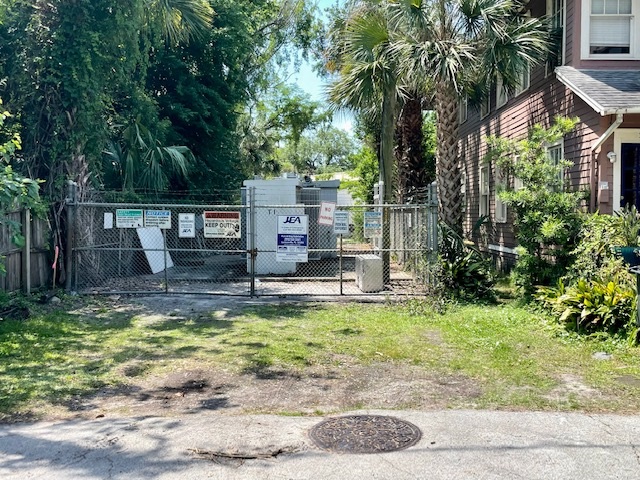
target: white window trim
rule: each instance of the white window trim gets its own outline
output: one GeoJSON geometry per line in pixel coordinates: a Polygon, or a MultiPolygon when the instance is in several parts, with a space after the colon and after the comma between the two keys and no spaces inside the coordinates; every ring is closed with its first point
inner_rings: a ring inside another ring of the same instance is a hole
{"type": "Polygon", "coordinates": [[[507,253],[513,255],[518,256],[518,254],[516,248],[512,248],[501,245],[491,244],[489,244],[488,247],[489,250],[502,253],[507,253]]]}
{"type": "MultiPolygon", "coordinates": [[[[547,145],[546,148],[547,153],[547,157],[551,160],[549,156],[549,150],[554,149],[559,146],[560,148],[560,160],[564,159],[564,138],[553,143],[547,145]]],[[[563,168],[560,172],[560,180],[564,185],[565,177],[565,172],[563,168]]]]}
{"type": "Polygon", "coordinates": [[[496,164],[495,170],[496,169],[494,185],[494,200],[495,208],[494,217],[496,223],[506,223],[508,215],[507,205],[503,203],[499,196],[499,185],[504,187],[506,183],[502,177],[501,172],[496,164]]]}
{"type": "Polygon", "coordinates": [[[621,147],[623,143],[640,143],[640,129],[617,129],[614,134],[614,151],[616,154],[618,159],[613,165],[613,210],[616,211],[620,210],[621,182],[621,147]]]}
{"type": "Polygon", "coordinates": [[[480,118],[483,119],[490,115],[491,109],[490,94],[482,103],[480,106],[480,118]],[[483,113],[483,110],[482,112],[484,106],[486,106],[487,110],[487,111],[483,113]]]}
{"type": "Polygon", "coordinates": [[[636,17],[640,14],[640,3],[636,0],[632,0],[632,5],[630,33],[630,54],[590,54],[590,34],[591,0],[582,0],[581,31],[581,60],[631,60],[640,58],[640,36],[637,31],[638,29],[636,17]]]}
{"type": "Polygon", "coordinates": [[[490,211],[489,199],[490,189],[490,172],[489,165],[481,165],[479,171],[479,216],[489,215],[490,211]],[[483,180],[483,172],[485,173],[486,183],[483,180]],[[483,197],[486,197],[486,202],[483,202],[483,197]]]}
{"type": "Polygon", "coordinates": [[[528,66],[527,69],[522,73],[520,77],[520,81],[516,87],[515,92],[515,96],[518,96],[530,89],[531,83],[531,70],[528,66]],[[527,87],[524,87],[525,82],[527,87]],[[526,82],[525,81],[526,78],[526,82]]]}
{"type": "Polygon", "coordinates": [[[496,109],[500,108],[508,103],[509,97],[507,90],[504,88],[503,83],[502,76],[498,74],[496,82],[496,109]]]}
{"type": "Polygon", "coordinates": [[[466,213],[467,199],[467,195],[466,182],[467,178],[466,171],[461,172],[461,187],[462,207],[462,211],[466,213]]]}
{"type": "Polygon", "coordinates": [[[459,104],[459,124],[462,124],[466,122],[468,118],[468,99],[467,95],[463,95],[460,99],[459,104]]]}

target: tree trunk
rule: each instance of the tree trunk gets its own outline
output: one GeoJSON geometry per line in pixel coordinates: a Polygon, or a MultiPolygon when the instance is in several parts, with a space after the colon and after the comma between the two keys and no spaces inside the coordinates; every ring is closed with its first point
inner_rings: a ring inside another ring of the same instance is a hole
{"type": "Polygon", "coordinates": [[[443,82],[439,82],[436,87],[437,139],[436,164],[437,190],[440,220],[462,235],[461,170],[458,145],[458,96],[452,88],[443,82]]]}
{"type": "Polygon", "coordinates": [[[396,155],[398,162],[398,203],[417,203],[420,191],[426,187],[425,183],[426,179],[425,163],[423,147],[423,134],[422,129],[423,123],[421,98],[415,94],[404,103],[399,120],[399,140],[398,145],[400,149],[396,155]]]}

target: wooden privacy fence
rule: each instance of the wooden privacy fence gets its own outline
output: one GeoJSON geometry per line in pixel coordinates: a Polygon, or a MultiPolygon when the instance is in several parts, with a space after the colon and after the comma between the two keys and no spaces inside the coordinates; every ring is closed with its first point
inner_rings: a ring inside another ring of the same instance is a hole
{"type": "Polygon", "coordinates": [[[21,232],[25,239],[25,245],[21,248],[12,243],[12,233],[7,225],[0,226],[0,254],[4,259],[6,274],[0,274],[0,291],[11,292],[21,290],[29,294],[32,289],[46,285],[50,282],[51,268],[49,257],[49,247],[50,227],[47,219],[33,218],[28,210],[12,212],[8,216],[9,220],[21,223],[21,232]]]}

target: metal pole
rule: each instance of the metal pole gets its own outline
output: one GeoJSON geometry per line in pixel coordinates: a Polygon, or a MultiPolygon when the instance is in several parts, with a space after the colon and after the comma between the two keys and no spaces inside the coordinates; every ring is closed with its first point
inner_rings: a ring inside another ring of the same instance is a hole
{"type": "Polygon", "coordinates": [[[249,196],[249,209],[250,231],[249,239],[250,243],[249,247],[250,253],[250,295],[251,297],[255,296],[255,265],[257,253],[255,249],[255,213],[256,215],[255,206],[255,187],[248,188],[249,196]]]}
{"type": "Polygon", "coordinates": [[[22,254],[22,276],[24,293],[25,292],[28,296],[31,292],[31,218],[30,209],[26,209],[23,211],[22,228],[24,239],[24,244],[22,254]]]}
{"type": "Polygon", "coordinates": [[[162,229],[163,234],[164,246],[164,269],[165,289],[165,293],[168,293],[168,282],[167,261],[167,244],[166,229],[162,229]]]}
{"type": "Polygon", "coordinates": [[[343,262],[343,255],[342,257],[343,251],[343,234],[340,234],[340,240],[339,261],[339,267],[340,289],[340,295],[343,295],[343,265],[342,260],[343,262]]]}
{"type": "Polygon", "coordinates": [[[68,181],[67,187],[66,210],[66,221],[67,219],[66,232],[65,271],[66,275],[65,284],[65,290],[70,293],[75,283],[77,287],[77,277],[75,278],[76,282],[72,282],[72,274],[77,275],[77,267],[73,273],[73,262],[75,234],[76,224],[75,226],[77,204],[76,203],[76,192],[77,184],[72,181],[68,181]]]}

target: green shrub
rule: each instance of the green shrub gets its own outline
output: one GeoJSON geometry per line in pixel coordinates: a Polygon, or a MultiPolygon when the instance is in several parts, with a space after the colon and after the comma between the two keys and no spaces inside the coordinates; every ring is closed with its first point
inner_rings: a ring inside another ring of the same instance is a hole
{"type": "Polygon", "coordinates": [[[578,233],[581,227],[580,203],[587,197],[585,192],[567,190],[562,173],[572,165],[569,161],[550,162],[546,147],[561,139],[575,128],[578,120],[557,117],[549,129],[539,125],[532,126],[526,139],[517,140],[491,136],[486,139],[489,150],[485,160],[492,163],[504,178],[504,188],[498,190],[498,197],[514,211],[514,225],[517,241],[520,247],[518,260],[514,270],[514,282],[527,296],[535,292],[536,285],[551,285],[564,275],[573,260],[572,252],[579,239],[578,233]],[[515,188],[515,179],[519,179],[522,188],[515,188]]]}
{"type": "Polygon", "coordinates": [[[633,276],[628,272],[628,267],[614,251],[613,246],[624,244],[625,229],[622,223],[629,223],[620,216],[603,215],[596,213],[594,214],[586,215],[579,235],[580,239],[572,253],[574,261],[567,271],[563,279],[566,285],[575,283],[582,278],[588,282],[595,280],[607,283],[611,281],[633,289],[635,285],[633,276]]]}
{"type": "Polygon", "coordinates": [[[448,293],[458,296],[476,298],[493,298],[493,287],[495,279],[491,262],[483,256],[473,243],[467,242],[456,232],[445,224],[440,224],[439,229],[439,260],[436,272],[436,279],[448,293]]]}
{"type": "Polygon", "coordinates": [[[629,328],[634,318],[635,308],[635,291],[627,286],[610,281],[605,283],[597,280],[589,281],[580,278],[574,285],[567,286],[560,280],[555,287],[539,287],[537,298],[550,309],[553,314],[558,317],[558,321],[570,328],[580,332],[591,333],[603,331],[613,333],[629,328]]]}

